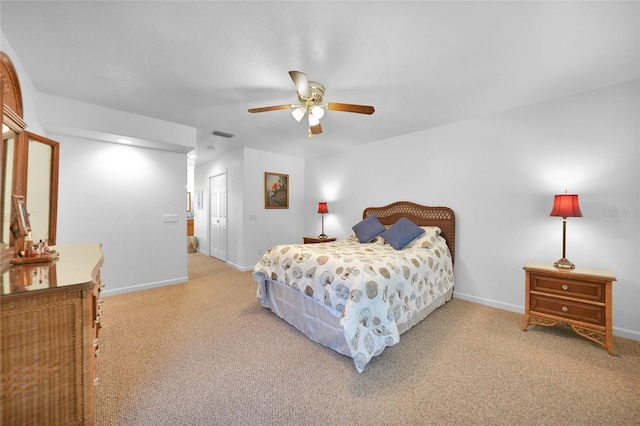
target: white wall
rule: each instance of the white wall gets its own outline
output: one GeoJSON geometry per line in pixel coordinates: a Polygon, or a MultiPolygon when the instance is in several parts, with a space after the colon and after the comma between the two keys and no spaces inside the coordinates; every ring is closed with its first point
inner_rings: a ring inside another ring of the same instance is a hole
{"type": "Polygon", "coordinates": [[[105,261],[102,273],[106,295],[187,281],[186,218],[185,196],[186,188],[186,156],[181,154],[75,138],[62,135],[52,135],[60,144],[59,206],[58,215],[58,244],[70,244],[96,242],[102,243],[105,261]],[[178,214],[178,223],[163,223],[163,214],[178,214]]]}
{"type": "MultiPolygon", "coordinates": [[[[185,203],[186,181],[186,154],[103,142],[95,140],[45,132],[44,122],[50,123],[52,110],[59,117],[71,117],[77,112],[78,103],[38,93],[16,54],[2,34],[2,50],[8,54],[16,69],[22,90],[24,117],[28,130],[60,142],[60,157],[57,244],[102,243],[105,260],[102,272],[106,295],[187,281],[187,269],[185,203]],[[179,214],[179,223],[162,223],[162,213],[179,214]],[[43,98],[47,101],[44,109],[39,103],[43,98]]],[[[154,140],[157,136],[158,120],[145,121],[133,118],[124,113],[97,107],[84,109],[84,118],[99,125],[98,133],[123,124],[138,137],[154,140]],[[100,112],[92,114],[88,110],[100,112]]],[[[167,129],[176,129],[176,145],[169,148],[184,152],[186,145],[195,145],[195,131],[165,123],[161,127],[167,129]],[[188,140],[192,133],[194,140],[188,140]]]]}
{"type": "Polygon", "coordinates": [[[453,207],[457,220],[456,263],[456,297],[523,313],[524,293],[524,273],[521,266],[528,260],[553,262],[562,256],[562,218],[549,216],[555,193],[578,193],[584,217],[567,219],[567,257],[579,266],[612,270],[618,280],[614,285],[614,334],[640,340],[640,260],[639,81],[629,83],[526,107],[370,144],[343,153],[309,160],[306,165],[305,231],[309,234],[317,233],[319,219],[313,210],[321,198],[327,200],[330,213],[325,218],[325,233],[342,238],[347,237],[366,206],[381,206],[395,201],[406,200],[429,205],[443,205],[453,207]],[[329,163],[332,173],[326,174],[329,163]]]}
{"type": "Polygon", "coordinates": [[[208,209],[208,187],[209,177],[222,173],[227,172],[228,223],[228,254],[227,263],[240,270],[251,270],[264,251],[275,244],[302,242],[304,214],[304,159],[246,148],[234,152],[226,156],[195,168],[195,192],[203,191],[203,210],[195,210],[194,233],[198,240],[200,252],[209,254],[207,221],[208,209]],[[264,172],[289,174],[289,209],[264,209],[264,172]]]}

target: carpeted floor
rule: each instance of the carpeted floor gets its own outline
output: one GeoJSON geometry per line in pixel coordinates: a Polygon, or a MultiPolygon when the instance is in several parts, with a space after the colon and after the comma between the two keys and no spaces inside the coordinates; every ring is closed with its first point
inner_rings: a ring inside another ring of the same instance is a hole
{"type": "Polygon", "coordinates": [[[263,307],[255,299],[256,286],[250,272],[241,273],[210,257],[200,254],[189,254],[189,283],[112,296],[104,298],[96,403],[97,425],[510,425],[640,425],[640,342],[614,337],[616,356],[609,356],[606,350],[574,334],[566,325],[551,328],[531,327],[525,333],[520,330],[522,315],[454,299],[403,335],[400,343],[373,359],[362,374],[358,374],[351,360],[312,341],[263,307]]]}

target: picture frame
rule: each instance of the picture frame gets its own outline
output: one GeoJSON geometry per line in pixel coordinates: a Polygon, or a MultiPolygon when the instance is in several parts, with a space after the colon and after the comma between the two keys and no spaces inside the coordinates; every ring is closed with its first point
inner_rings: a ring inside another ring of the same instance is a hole
{"type": "Polygon", "coordinates": [[[289,175],[287,174],[269,172],[265,172],[264,177],[264,191],[265,209],[289,209],[289,175]]]}
{"type": "Polygon", "coordinates": [[[13,206],[15,213],[15,222],[17,225],[16,229],[14,229],[14,234],[15,238],[23,237],[28,235],[31,230],[28,211],[27,210],[24,196],[12,194],[12,198],[13,206]]]}

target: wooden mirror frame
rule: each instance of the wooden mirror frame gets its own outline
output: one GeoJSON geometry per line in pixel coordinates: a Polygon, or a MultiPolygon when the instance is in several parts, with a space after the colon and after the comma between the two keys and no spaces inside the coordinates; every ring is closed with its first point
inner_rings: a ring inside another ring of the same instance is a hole
{"type": "MultiPolygon", "coordinates": [[[[34,165],[29,156],[30,148],[32,143],[39,143],[50,147],[51,151],[51,155],[49,159],[48,192],[49,197],[48,208],[47,233],[37,228],[31,230],[36,233],[35,238],[47,238],[48,244],[55,245],[56,241],[57,215],[58,186],[59,164],[59,143],[55,141],[27,131],[24,131],[25,154],[22,159],[25,163],[24,171],[28,172],[30,166],[34,165]]],[[[29,205],[29,190],[28,179],[25,180],[26,202],[33,212],[34,206],[33,202],[29,205]]]]}
{"type": "MultiPolygon", "coordinates": [[[[4,215],[9,194],[21,197],[23,206],[28,205],[30,192],[27,183],[30,167],[34,164],[28,160],[31,143],[39,143],[51,147],[51,152],[47,185],[49,198],[47,212],[48,218],[37,223],[47,223],[47,230],[35,229],[38,233],[37,238],[47,238],[49,243],[54,245],[56,240],[59,160],[59,143],[36,134],[26,131],[26,124],[23,120],[23,107],[21,90],[17,74],[14,65],[6,53],[0,51],[0,99],[2,103],[2,123],[7,126],[14,135],[13,159],[3,158],[7,149],[4,143],[4,131],[0,154],[0,168],[2,176],[10,174],[7,170],[11,170],[10,183],[3,180],[0,190],[0,214],[4,215]],[[8,167],[10,161],[11,167],[8,167]]],[[[9,235],[5,236],[0,233],[0,265],[4,265],[14,256],[16,242],[20,246],[22,239],[14,236],[12,220],[17,217],[16,206],[12,203],[9,216],[3,216],[0,220],[0,225],[2,230],[6,229],[5,218],[9,221],[9,235]]],[[[31,195],[33,205],[34,194],[31,195]]]]}
{"type": "MultiPolygon", "coordinates": [[[[11,60],[4,52],[0,51],[0,100],[2,104],[2,124],[7,126],[15,135],[14,154],[14,159],[4,159],[4,141],[0,150],[0,163],[4,171],[5,162],[11,161],[11,182],[9,186],[0,188],[1,204],[6,200],[5,192],[18,195],[24,195],[25,185],[23,178],[26,174],[26,162],[19,161],[24,155],[24,146],[22,134],[27,125],[22,119],[23,113],[21,89],[15,68],[11,60]]],[[[14,238],[10,229],[12,224],[9,224],[9,230],[8,241],[0,241],[0,265],[4,264],[10,260],[13,255],[14,238]]],[[[11,205],[11,212],[8,217],[9,222],[16,216],[11,205]]],[[[6,185],[7,181],[1,184],[6,185]]]]}

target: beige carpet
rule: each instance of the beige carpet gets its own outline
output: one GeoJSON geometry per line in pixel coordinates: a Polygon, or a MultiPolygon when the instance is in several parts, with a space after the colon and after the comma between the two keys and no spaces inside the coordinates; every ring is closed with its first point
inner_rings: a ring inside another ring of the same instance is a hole
{"type": "Polygon", "coordinates": [[[522,315],[454,299],[403,335],[399,344],[386,350],[358,374],[352,360],[314,342],[259,305],[255,298],[255,284],[249,272],[241,273],[203,254],[189,254],[189,283],[105,297],[98,370],[100,378],[96,399],[97,425],[471,425],[640,425],[640,342],[615,337],[616,356],[609,356],[606,350],[578,336],[563,324],[553,328],[531,327],[525,332],[520,331],[522,315]]]}

